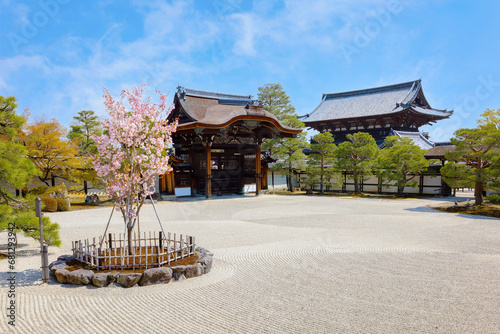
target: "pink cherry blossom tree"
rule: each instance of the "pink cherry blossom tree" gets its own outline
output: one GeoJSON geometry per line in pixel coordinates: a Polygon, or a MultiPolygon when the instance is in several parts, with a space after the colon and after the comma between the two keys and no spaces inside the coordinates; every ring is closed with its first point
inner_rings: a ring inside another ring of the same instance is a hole
{"type": "Polygon", "coordinates": [[[99,152],[93,158],[94,166],[98,176],[102,178],[107,194],[114,199],[116,210],[121,211],[127,231],[129,253],[132,254],[132,233],[138,219],[138,215],[146,197],[154,193],[154,184],[157,176],[172,171],[169,162],[168,146],[172,141],[172,133],[176,130],[177,122],[168,124],[166,118],[172,109],[172,105],[167,105],[166,96],[156,91],[159,96],[159,103],[151,103],[151,96],[143,100],[145,89],[144,84],[129,91],[125,90],[121,91],[121,101],[116,101],[105,88],[104,92],[105,104],[109,117],[102,121],[103,135],[94,138],[99,152]],[[128,108],[124,105],[124,100],[128,101],[128,108]]]}

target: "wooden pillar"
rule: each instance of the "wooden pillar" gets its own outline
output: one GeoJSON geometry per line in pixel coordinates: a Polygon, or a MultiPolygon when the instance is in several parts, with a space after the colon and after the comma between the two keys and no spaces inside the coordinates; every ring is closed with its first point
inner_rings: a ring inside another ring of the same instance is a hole
{"type": "Polygon", "coordinates": [[[255,150],[256,154],[256,176],[255,174],[256,180],[256,196],[258,196],[260,194],[261,186],[262,170],[261,172],[261,147],[259,142],[255,150]]]}
{"type": "Polygon", "coordinates": [[[212,189],[211,182],[212,178],[211,169],[211,149],[212,143],[211,139],[207,138],[203,143],[205,147],[206,159],[206,166],[205,187],[206,187],[205,191],[206,197],[207,199],[211,197],[212,193],[212,189]]]}
{"type": "Polygon", "coordinates": [[[342,172],[343,176],[343,181],[342,188],[342,192],[346,192],[347,182],[347,173],[344,171],[342,172]]]}
{"type": "MultiPolygon", "coordinates": [[[[191,191],[191,195],[194,196],[198,190],[197,188],[196,181],[194,178],[192,173],[190,173],[190,181],[191,191]]],[[[194,169],[194,155],[193,142],[191,142],[191,146],[189,148],[189,162],[194,169]]]]}

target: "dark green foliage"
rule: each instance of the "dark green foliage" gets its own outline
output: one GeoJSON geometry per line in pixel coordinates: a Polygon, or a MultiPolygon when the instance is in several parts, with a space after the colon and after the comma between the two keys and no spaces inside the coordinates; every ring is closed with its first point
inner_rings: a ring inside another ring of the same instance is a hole
{"type": "Polygon", "coordinates": [[[10,201],[14,202],[18,201],[11,197],[9,193],[4,187],[4,185],[19,189],[24,187],[33,177],[38,174],[38,171],[31,161],[27,158],[27,150],[19,141],[19,137],[22,128],[26,121],[25,118],[16,114],[16,110],[17,106],[15,97],[9,97],[5,98],[0,95],[0,185],[0,196],[8,205],[10,201]]]}
{"type": "Polygon", "coordinates": [[[338,179],[336,182],[340,182],[340,176],[335,167],[335,154],[337,147],[334,143],[334,137],[330,132],[318,133],[313,138],[314,143],[309,146],[314,153],[309,155],[307,171],[308,177],[308,185],[313,189],[318,183],[320,186],[320,192],[323,193],[324,187],[332,185],[332,180],[338,179]]]}
{"type": "Polygon", "coordinates": [[[68,199],[60,198],[56,198],[57,204],[57,210],[60,211],[69,211],[69,201],[68,199]]]}
{"type": "Polygon", "coordinates": [[[388,136],[385,141],[385,147],[379,152],[378,159],[378,167],[380,171],[378,174],[384,179],[391,181],[395,181],[398,188],[398,196],[402,196],[405,186],[417,187],[417,183],[414,178],[429,167],[429,161],[424,157],[425,151],[418,146],[414,144],[410,138],[394,136],[388,136]]]}
{"type": "Polygon", "coordinates": [[[101,135],[100,123],[97,116],[95,115],[94,111],[83,110],[83,111],[78,112],[78,116],[74,116],[75,122],[71,126],[71,128],[67,136],[71,141],[77,145],[81,156],[89,155],[89,153],[96,154],[97,152],[97,147],[93,138],[94,135],[101,135]]]}
{"type": "Polygon", "coordinates": [[[35,187],[29,190],[29,194],[31,194],[37,196],[45,194],[46,190],[47,192],[48,187],[44,186],[38,186],[40,187],[35,187]]]}
{"type": "Polygon", "coordinates": [[[258,97],[263,103],[264,109],[276,116],[280,121],[282,121],[291,116],[297,115],[294,106],[292,105],[289,97],[283,89],[280,83],[268,83],[263,86],[258,88],[259,92],[258,97]]]}
{"type": "Polygon", "coordinates": [[[500,194],[492,194],[485,197],[491,204],[500,205],[500,194]]]}
{"type": "MultiPolygon", "coordinates": [[[[0,204],[0,231],[7,230],[14,224],[14,233],[22,233],[26,236],[39,240],[40,235],[39,226],[39,219],[35,214],[35,210],[34,205],[35,201],[33,196],[29,196],[23,203],[23,205],[14,207],[4,204],[0,204]]],[[[47,244],[60,247],[61,243],[59,236],[59,224],[51,222],[49,218],[44,216],[42,220],[44,235],[44,240],[47,244]]]]}
{"type": "MultiPolygon", "coordinates": [[[[22,128],[26,122],[25,118],[16,114],[16,110],[17,106],[15,97],[9,97],[5,98],[0,95],[0,183],[6,184],[14,188],[24,188],[32,177],[39,174],[38,170],[27,157],[27,150],[21,143],[19,138],[22,133],[22,128]]],[[[23,233],[25,235],[39,240],[40,233],[39,228],[39,218],[35,216],[34,197],[30,196],[25,200],[17,199],[10,196],[9,192],[0,187],[0,195],[4,202],[0,204],[0,231],[9,230],[14,226],[13,233],[23,233]]],[[[43,217],[44,239],[50,245],[60,246],[61,242],[59,238],[59,225],[51,222],[48,217],[43,217]]]]}
{"type": "Polygon", "coordinates": [[[498,189],[500,176],[499,158],[500,156],[500,109],[495,111],[491,110],[486,110],[478,121],[478,127],[470,129],[466,128],[455,131],[454,136],[451,140],[452,144],[455,145],[455,151],[446,153],[445,157],[449,161],[441,170],[445,181],[452,187],[469,186],[473,186],[475,190],[475,205],[481,205],[483,200],[483,191],[487,189],[498,189]]]}
{"type": "MultiPolygon", "coordinates": [[[[272,185],[274,190],[274,170],[288,169],[288,190],[293,191],[292,183],[293,173],[293,168],[301,168],[305,167],[305,156],[302,152],[308,145],[304,131],[294,138],[286,138],[266,139],[262,145],[262,149],[268,151],[270,156],[282,160],[271,168],[273,178],[272,185]]],[[[290,99],[279,83],[269,84],[258,88],[259,92],[258,97],[263,103],[264,109],[276,116],[283,125],[295,128],[305,128],[304,124],[297,118],[296,112],[294,107],[291,103],[290,99]]]]}
{"type": "Polygon", "coordinates": [[[41,199],[43,204],[42,209],[42,211],[49,212],[56,212],[58,208],[58,204],[56,199],[52,197],[48,196],[43,196],[39,199],[41,199]]]}
{"type": "Polygon", "coordinates": [[[20,129],[22,128],[26,121],[24,117],[17,115],[16,110],[17,106],[15,97],[11,96],[5,98],[2,96],[0,96],[0,138],[12,140],[16,138],[20,129]]]}
{"type": "Polygon", "coordinates": [[[359,192],[359,183],[369,174],[371,174],[373,168],[376,166],[379,149],[374,139],[369,133],[359,132],[354,134],[348,134],[347,137],[348,140],[338,145],[338,149],[336,150],[337,164],[339,169],[352,174],[354,180],[355,192],[359,192]]]}

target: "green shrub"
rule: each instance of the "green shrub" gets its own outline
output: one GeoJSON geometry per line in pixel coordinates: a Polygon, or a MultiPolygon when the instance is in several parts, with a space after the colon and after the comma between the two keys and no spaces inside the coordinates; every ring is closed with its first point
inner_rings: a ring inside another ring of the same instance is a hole
{"type": "Polygon", "coordinates": [[[57,210],[60,211],[69,211],[70,204],[68,199],[58,198],[56,199],[57,203],[57,210]]]}
{"type": "Polygon", "coordinates": [[[500,194],[492,194],[485,197],[491,204],[500,204],[500,194]]]}
{"type": "Polygon", "coordinates": [[[44,186],[38,186],[40,187],[36,187],[29,190],[29,194],[35,195],[37,196],[45,194],[46,190],[47,192],[48,187],[44,186]]]}
{"type": "Polygon", "coordinates": [[[58,185],[53,187],[48,187],[44,193],[44,195],[50,195],[51,197],[58,198],[67,198],[68,196],[68,191],[64,183],[62,183],[58,185]]]}
{"type": "Polygon", "coordinates": [[[52,197],[48,196],[43,196],[39,199],[41,199],[43,204],[42,209],[42,211],[49,212],[56,212],[58,208],[58,203],[56,199],[52,197]]]}

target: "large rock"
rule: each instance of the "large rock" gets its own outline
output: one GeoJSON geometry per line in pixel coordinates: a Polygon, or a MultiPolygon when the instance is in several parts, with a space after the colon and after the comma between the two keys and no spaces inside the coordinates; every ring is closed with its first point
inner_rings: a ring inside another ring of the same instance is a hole
{"type": "Polygon", "coordinates": [[[57,260],[68,262],[72,261],[73,259],[74,261],[74,257],[71,255],[62,255],[58,257],[57,260]]]}
{"type": "Polygon", "coordinates": [[[64,269],[58,269],[56,270],[55,270],[53,274],[54,274],[56,278],[58,283],[65,284],[68,282],[67,279],[68,274],[70,273],[68,270],[64,269]]]}
{"type": "Polygon", "coordinates": [[[66,263],[67,262],[62,260],[58,260],[51,263],[48,268],[52,274],[55,274],[55,271],[59,269],[64,269],[68,267],[68,264],[66,263]]]}
{"type": "Polygon", "coordinates": [[[86,285],[91,284],[94,273],[92,270],[84,269],[79,269],[68,273],[67,278],[67,283],[75,285],[86,285]]]}
{"type": "Polygon", "coordinates": [[[121,274],[118,272],[113,272],[108,274],[108,278],[109,284],[110,284],[117,281],[118,277],[121,274]]]}
{"type": "Polygon", "coordinates": [[[186,266],[186,269],[184,274],[187,279],[194,277],[197,277],[203,275],[203,268],[201,264],[198,263],[194,265],[190,265],[186,266]]]}
{"type": "Polygon", "coordinates": [[[122,286],[126,288],[132,287],[133,286],[138,283],[141,278],[142,274],[140,273],[132,273],[128,274],[119,274],[117,279],[117,283],[122,286]]]}
{"type": "Polygon", "coordinates": [[[173,271],[169,268],[163,267],[153,268],[145,270],[142,275],[138,283],[140,286],[144,286],[158,284],[164,284],[169,283],[172,278],[173,271]]]}
{"type": "Polygon", "coordinates": [[[181,274],[178,273],[179,276],[177,278],[172,280],[171,282],[173,283],[176,282],[174,283],[185,281],[183,280],[187,280],[186,279],[185,275],[181,274]]]}
{"type": "Polygon", "coordinates": [[[92,278],[92,283],[97,287],[105,287],[114,282],[115,282],[118,276],[118,273],[95,273],[92,278]]]}
{"type": "Polygon", "coordinates": [[[107,273],[97,273],[93,275],[92,280],[93,285],[97,287],[104,287],[108,285],[107,281],[108,275],[107,273]]]}
{"type": "Polygon", "coordinates": [[[172,276],[175,281],[177,281],[181,278],[180,277],[184,275],[186,268],[186,266],[184,265],[180,265],[178,266],[170,267],[170,268],[173,272],[172,276]]]}
{"type": "Polygon", "coordinates": [[[211,271],[213,262],[213,256],[211,255],[205,254],[198,260],[198,264],[201,264],[203,268],[205,274],[209,273],[211,271]]]}

